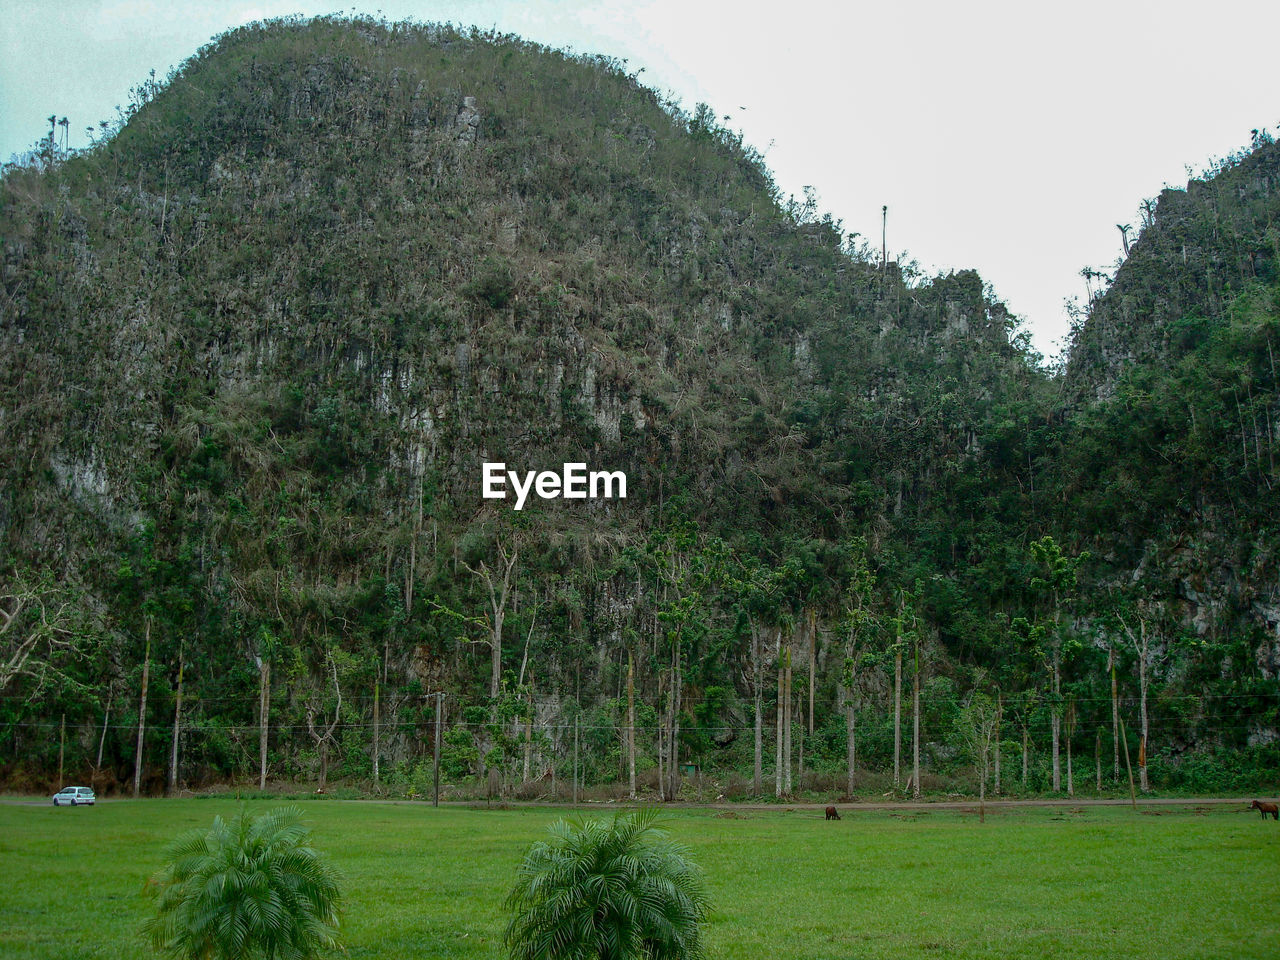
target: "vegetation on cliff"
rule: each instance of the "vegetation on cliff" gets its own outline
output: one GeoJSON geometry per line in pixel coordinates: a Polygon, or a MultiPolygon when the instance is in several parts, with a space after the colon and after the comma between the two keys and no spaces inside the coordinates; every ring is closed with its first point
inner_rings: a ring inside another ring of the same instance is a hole
{"type": "Polygon", "coordinates": [[[8,454],[0,465],[0,577],[5,585],[0,765],[11,784],[50,778],[63,760],[108,782],[131,780],[140,741],[147,788],[243,777],[423,782],[437,708],[443,709],[445,775],[538,794],[570,773],[577,729],[586,776],[674,794],[686,762],[741,775],[746,792],[785,792],[864,769],[905,786],[911,760],[944,777],[968,763],[957,724],[992,697],[1004,750],[1026,755],[1012,783],[1072,789],[1072,751],[1119,775],[1119,713],[1159,784],[1251,784],[1277,770],[1277,383],[1272,351],[1280,318],[1279,151],[1264,137],[1205,181],[1162,195],[1107,292],[1091,304],[1063,374],[1047,374],[992,291],[971,270],[928,279],[878,258],[806,199],[781,198],[758,154],[701,106],[690,115],[645,89],[617,63],[445,27],[324,19],[257,24],[222,36],[163,83],[145,82],[118,129],[90,150],[67,157],[52,138],[0,181],[4,297],[0,305],[0,418],[8,454]],[[628,474],[626,501],[535,501],[521,512],[479,498],[483,461],[536,470],[576,461],[628,474]]]}

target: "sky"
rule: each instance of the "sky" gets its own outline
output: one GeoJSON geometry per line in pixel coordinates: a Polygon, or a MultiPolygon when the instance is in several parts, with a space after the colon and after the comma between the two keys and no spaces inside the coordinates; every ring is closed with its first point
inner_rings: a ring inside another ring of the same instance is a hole
{"type": "Polygon", "coordinates": [[[153,68],[159,78],[225,29],[268,16],[353,12],[494,28],[552,46],[622,58],[643,82],[691,109],[705,101],[764,156],[784,196],[815,189],[820,209],[879,246],[882,206],[886,205],[889,256],[914,261],[928,274],[975,267],[1014,313],[1023,318],[1039,352],[1058,354],[1070,324],[1065,302],[1086,297],[1082,268],[1108,269],[1122,253],[1118,224],[1137,224],[1139,203],[1247,144],[1253,127],[1275,130],[1280,119],[1280,78],[1275,69],[1274,45],[1280,33],[1280,3],[1234,0],[1205,3],[1084,0],[1069,4],[1018,2],[754,2],[523,0],[463,0],[336,7],[304,0],[195,0],[0,0],[0,160],[24,151],[48,130],[49,114],[69,117],[73,147],[86,144],[85,127],[109,118],[153,68]]]}

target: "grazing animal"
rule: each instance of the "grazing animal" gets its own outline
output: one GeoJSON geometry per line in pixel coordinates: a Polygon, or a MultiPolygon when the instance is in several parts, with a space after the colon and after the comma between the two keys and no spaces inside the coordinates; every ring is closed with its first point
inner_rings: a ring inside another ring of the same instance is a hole
{"type": "Polygon", "coordinates": [[[827,806],[825,809],[825,820],[840,820],[841,818],[837,810],[834,806],[827,806]]]}
{"type": "Polygon", "coordinates": [[[1264,802],[1254,800],[1251,804],[1250,809],[1258,809],[1263,820],[1269,815],[1280,822],[1280,808],[1276,803],[1264,802]]]}

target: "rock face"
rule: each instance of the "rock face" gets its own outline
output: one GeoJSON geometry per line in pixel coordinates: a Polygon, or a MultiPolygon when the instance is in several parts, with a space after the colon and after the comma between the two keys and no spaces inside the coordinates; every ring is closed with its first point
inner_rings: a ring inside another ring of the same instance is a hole
{"type": "MultiPolygon", "coordinates": [[[[462,704],[488,696],[491,674],[477,634],[494,604],[477,571],[515,543],[522,558],[501,667],[519,675],[523,640],[547,701],[585,707],[616,699],[623,654],[635,653],[641,698],[653,705],[672,688],[659,568],[706,539],[724,540],[735,563],[798,564],[823,605],[822,644],[835,643],[848,543],[865,540],[880,577],[883,623],[901,590],[920,580],[940,672],[999,667],[1022,655],[999,629],[1030,605],[1025,544],[1048,531],[1096,557],[1090,584],[1153,584],[1180,629],[1209,643],[1238,632],[1263,671],[1274,671],[1275,554],[1269,526],[1273,386],[1259,366],[1239,407],[1215,406],[1196,458],[1164,445],[1182,433],[1163,407],[1135,425],[1103,396],[1139,404],[1124,370],[1158,366],[1194,296],[1229,313],[1218,248],[1192,228],[1214,190],[1195,188],[1193,210],[1168,197],[1083,332],[1065,380],[1038,370],[1017,343],[1017,322],[969,269],[924,281],[858,257],[836,223],[782,206],[759,157],[730,132],[675,111],[614,64],[446,29],[319,23],[238,30],[199,54],[104,146],[47,168],[13,171],[3,180],[0,426],[10,455],[0,461],[0,541],[15,564],[53,570],[111,617],[108,669],[120,683],[151,623],[159,643],[202,649],[205,680],[233,703],[256,696],[257,671],[243,672],[263,650],[294,650],[276,693],[298,726],[335,667],[350,684],[367,683],[376,661],[399,709],[443,685],[462,704]],[[576,462],[628,474],[627,502],[540,503],[517,519],[480,500],[481,463],[500,460],[532,470],[576,462]],[[1120,321],[1153,315],[1162,334],[1145,340],[1120,321]],[[1187,280],[1171,258],[1184,239],[1196,268],[1187,280]]],[[[708,613],[689,674],[723,701],[720,720],[745,717],[740,631],[728,600],[708,613]]],[[[1161,676],[1195,691],[1240,683],[1237,650],[1161,676]]],[[[1248,204],[1273,199],[1268,153],[1249,172],[1248,204]]],[[[833,684],[844,654],[823,649],[819,682],[833,684]]],[[[1272,261],[1254,243],[1249,262],[1262,278],[1272,261]]]]}
{"type": "Polygon", "coordinates": [[[457,140],[459,144],[466,145],[474,143],[477,137],[481,121],[481,115],[477,107],[476,97],[468,96],[463,98],[462,106],[455,119],[455,126],[457,130],[457,140]]]}

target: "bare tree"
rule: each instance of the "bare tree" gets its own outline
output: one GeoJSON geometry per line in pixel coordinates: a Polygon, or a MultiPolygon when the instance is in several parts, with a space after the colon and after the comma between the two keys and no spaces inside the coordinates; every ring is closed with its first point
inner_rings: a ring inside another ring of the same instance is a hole
{"type": "Polygon", "coordinates": [[[1135,632],[1122,616],[1119,621],[1136,654],[1139,678],[1140,710],[1139,783],[1142,792],[1148,792],[1149,784],[1147,768],[1149,727],[1148,714],[1148,695],[1149,675],[1155,662],[1154,652],[1152,646],[1152,631],[1149,621],[1153,616],[1146,604],[1139,602],[1136,616],[1139,631],[1135,632]]]}
{"type": "Polygon", "coordinates": [[[47,678],[58,671],[58,662],[63,656],[83,657],[83,639],[73,628],[75,604],[65,592],[47,584],[35,584],[19,575],[0,588],[0,692],[21,675],[36,679],[35,697],[47,678]]]}
{"type": "Polygon", "coordinates": [[[998,736],[999,722],[999,708],[991,697],[979,690],[974,690],[956,720],[956,730],[969,755],[974,761],[979,780],[980,820],[985,822],[985,798],[986,784],[991,772],[993,748],[998,736]]]}
{"type": "Polygon", "coordinates": [[[503,628],[511,593],[512,581],[519,557],[519,545],[510,548],[499,538],[497,545],[499,562],[496,568],[488,566],[483,559],[475,568],[464,562],[463,566],[483,582],[489,597],[489,609],[486,614],[485,621],[489,630],[489,636],[485,641],[491,648],[490,697],[495,698],[499,695],[501,683],[501,667],[503,628]]]}
{"type": "Polygon", "coordinates": [[[308,702],[306,712],[307,727],[311,736],[316,742],[320,756],[320,768],[318,792],[323,792],[326,788],[330,745],[334,742],[334,734],[339,722],[342,700],[336,662],[331,653],[327,656],[336,696],[332,720],[324,727],[323,732],[316,727],[316,717],[318,707],[314,700],[308,702]]]}

